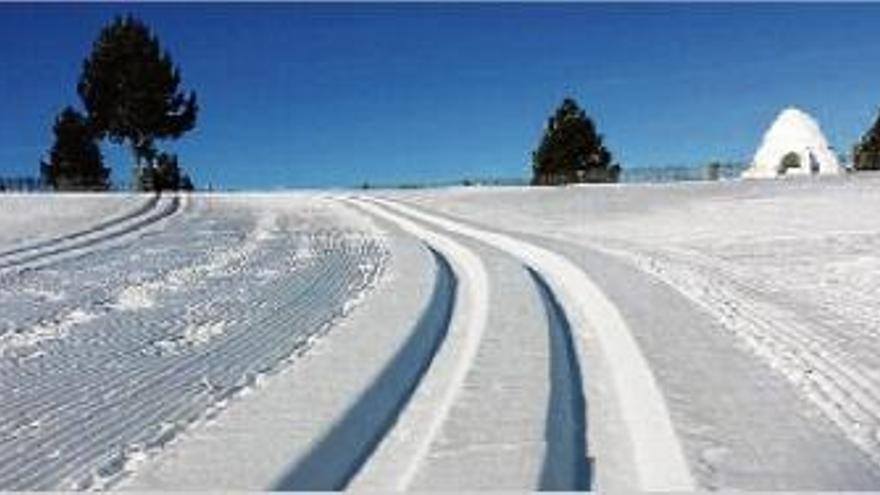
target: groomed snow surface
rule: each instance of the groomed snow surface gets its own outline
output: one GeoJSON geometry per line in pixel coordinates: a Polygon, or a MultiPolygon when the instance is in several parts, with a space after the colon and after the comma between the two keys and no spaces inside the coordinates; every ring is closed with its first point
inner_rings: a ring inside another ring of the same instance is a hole
{"type": "Polygon", "coordinates": [[[0,196],[0,410],[0,489],[360,489],[371,490],[594,489],[877,489],[880,485],[880,302],[880,220],[867,213],[880,208],[880,175],[808,180],[550,188],[459,188],[402,192],[237,194],[224,195],[0,196]]]}

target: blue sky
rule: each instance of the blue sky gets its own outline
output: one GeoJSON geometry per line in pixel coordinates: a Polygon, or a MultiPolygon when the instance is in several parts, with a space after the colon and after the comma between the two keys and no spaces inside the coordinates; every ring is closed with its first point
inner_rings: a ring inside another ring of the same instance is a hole
{"type": "MultiPolygon", "coordinates": [[[[51,141],[52,118],[66,103],[80,106],[75,87],[82,61],[101,27],[118,14],[134,13],[151,25],[182,70],[184,88],[197,90],[202,107],[197,130],[163,147],[177,151],[200,185],[241,188],[314,187],[459,179],[465,177],[525,177],[529,171],[529,154],[539,138],[547,116],[566,95],[574,96],[593,117],[617,160],[627,167],[700,164],[713,159],[748,159],[777,112],[787,105],[797,105],[816,116],[834,146],[847,151],[871,123],[880,104],[880,5],[742,4],[195,4],[0,4],[0,175],[32,174],[51,141]]],[[[129,180],[131,158],[126,148],[105,146],[105,154],[117,181],[129,180]]]]}

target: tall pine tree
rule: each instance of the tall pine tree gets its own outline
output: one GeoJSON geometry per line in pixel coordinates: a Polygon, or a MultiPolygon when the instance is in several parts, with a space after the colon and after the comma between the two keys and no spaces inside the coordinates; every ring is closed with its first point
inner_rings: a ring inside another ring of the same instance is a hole
{"type": "Polygon", "coordinates": [[[179,68],[175,66],[168,52],[163,51],[157,38],[144,23],[132,16],[116,19],[102,30],[94,44],[90,55],[84,62],[77,89],[86,109],[91,123],[98,136],[119,143],[128,142],[134,153],[137,174],[141,168],[153,168],[156,155],[154,144],[157,139],[175,139],[195,127],[198,108],[195,92],[183,93],[179,88],[181,81],[179,68]]]}
{"type": "Polygon", "coordinates": [[[567,97],[549,120],[537,149],[533,153],[533,172],[532,185],[549,185],[579,182],[617,182],[620,170],[619,165],[613,164],[611,154],[605,146],[601,135],[597,133],[592,121],[573,99],[567,97]]]}
{"type": "Polygon", "coordinates": [[[71,107],[66,107],[57,117],[53,127],[55,140],[49,154],[49,162],[41,162],[41,174],[45,183],[57,190],[106,190],[109,186],[109,169],[103,166],[102,156],[93,132],[84,116],[71,107]]]}

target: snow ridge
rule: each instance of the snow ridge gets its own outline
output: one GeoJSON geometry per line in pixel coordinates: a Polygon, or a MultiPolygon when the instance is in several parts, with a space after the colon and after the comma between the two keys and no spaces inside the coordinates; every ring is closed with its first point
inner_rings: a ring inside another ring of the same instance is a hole
{"type": "Polygon", "coordinates": [[[341,490],[346,488],[396,421],[433,361],[448,332],[458,283],[447,260],[438,252],[431,250],[437,267],[437,272],[429,304],[407,339],[370,385],[331,429],[310,451],[274,488],[278,490],[341,490]]]}
{"type": "Polygon", "coordinates": [[[454,310],[446,339],[415,393],[393,427],[351,483],[350,488],[358,490],[386,490],[403,491],[409,487],[446,419],[478,350],[488,316],[488,298],[489,282],[485,266],[477,255],[463,245],[367,201],[352,199],[352,203],[371,214],[389,221],[428,243],[449,260],[458,281],[454,310]]]}

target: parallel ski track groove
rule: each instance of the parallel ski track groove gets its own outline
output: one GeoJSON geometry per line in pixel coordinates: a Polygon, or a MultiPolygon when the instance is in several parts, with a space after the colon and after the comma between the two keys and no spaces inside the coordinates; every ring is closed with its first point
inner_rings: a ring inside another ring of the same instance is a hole
{"type": "Polygon", "coordinates": [[[0,252],[0,261],[4,258],[19,254],[28,251],[40,250],[53,245],[68,241],[94,233],[106,229],[135,217],[142,215],[155,207],[158,201],[159,195],[151,195],[149,199],[141,204],[135,209],[118,216],[96,224],[81,230],[73,232],[34,243],[0,252]]]}
{"type": "MultiPolygon", "coordinates": [[[[0,263],[0,270],[6,270],[25,267],[32,268],[29,264],[50,258],[54,256],[86,248],[92,248],[102,243],[137,231],[174,214],[180,206],[180,197],[174,196],[166,205],[154,213],[147,215],[132,217],[126,220],[134,220],[119,229],[104,229],[97,231],[100,235],[93,238],[84,239],[69,245],[54,247],[45,251],[39,250],[33,254],[29,254],[23,257],[0,263]]],[[[146,211],[154,211],[154,206],[146,211]]],[[[112,226],[120,225],[117,223],[112,226]]],[[[60,242],[56,244],[64,244],[60,242]]]]}
{"type": "Polygon", "coordinates": [[[633,445],[632,460],[638,477],[637,486],[643,490],[693,490],[695,485],[678,436],[673,425],[665,400],[646,360],[621,314],[614,304],[586,274],[566,258],[556,253],[510,236],[427,213],[398,201],[375,198],[374,202],[389,209],[455,233],[471,237],[510,253],[546,277],[562,297],[566,312],[578,326],[592,329],[608,359],[623,426],[633,445]],[[602,314],[600,321],[596,321],[594,313],[602,314]]]}
{"type": "Polygon", "coordinates": [[[443,343],[406,408],[401,411],[394,428],[387,432],[373,453],[360,468],[348,488],[376,490],[380,488],[401,491],[408,488],[425,461],[431,446],[437,438],[473,364],[484,335],[488,318],[488,301],[489,281],[484,263],[476,254],[455,240],[425,227],[372,201],[349,199],[367,213],[388,220],[443,254],[450,263],[457,281],[453,314],[443,343]],[[415,436],[410,430],[418,430],[415,436]]]}
{"type": "Polygon", "coordinates": [[[591,475],[587,456],[586,433],[586,399],[583,394],[583,380],[570,323],[552,290],[540,274],[530,267],[525,267],[533,281],[544,306],[548,322],[551,391],[545,421],[545,432],[547,447],[538,487],[540,491],[584,491],[591,489],[591,475]]]}
{"type": "Polygon", "coordinates": [[[428,305],[403,345],[370,385],[346,413],[303,459],[287,474],[275,488],[279,490],[343,490],[357,473],[390,429],[408,402],[446,337],[453,309],[457,282],[449,263],[443,255],[429,247],[433,255],[437,269],[434,286],[428,305]],[[362,428],[365,421],[370,421],[370,432],[364,436],[352,432],[362,428]],[[388,389],[394,389],[396,393],[377,409],[383,395],[388,389]],[[409,366],[413,358],[419,358],[419,364],[413,368],[409,366]],[[327,471],[328,464],[339,468],[327,471]]]}

